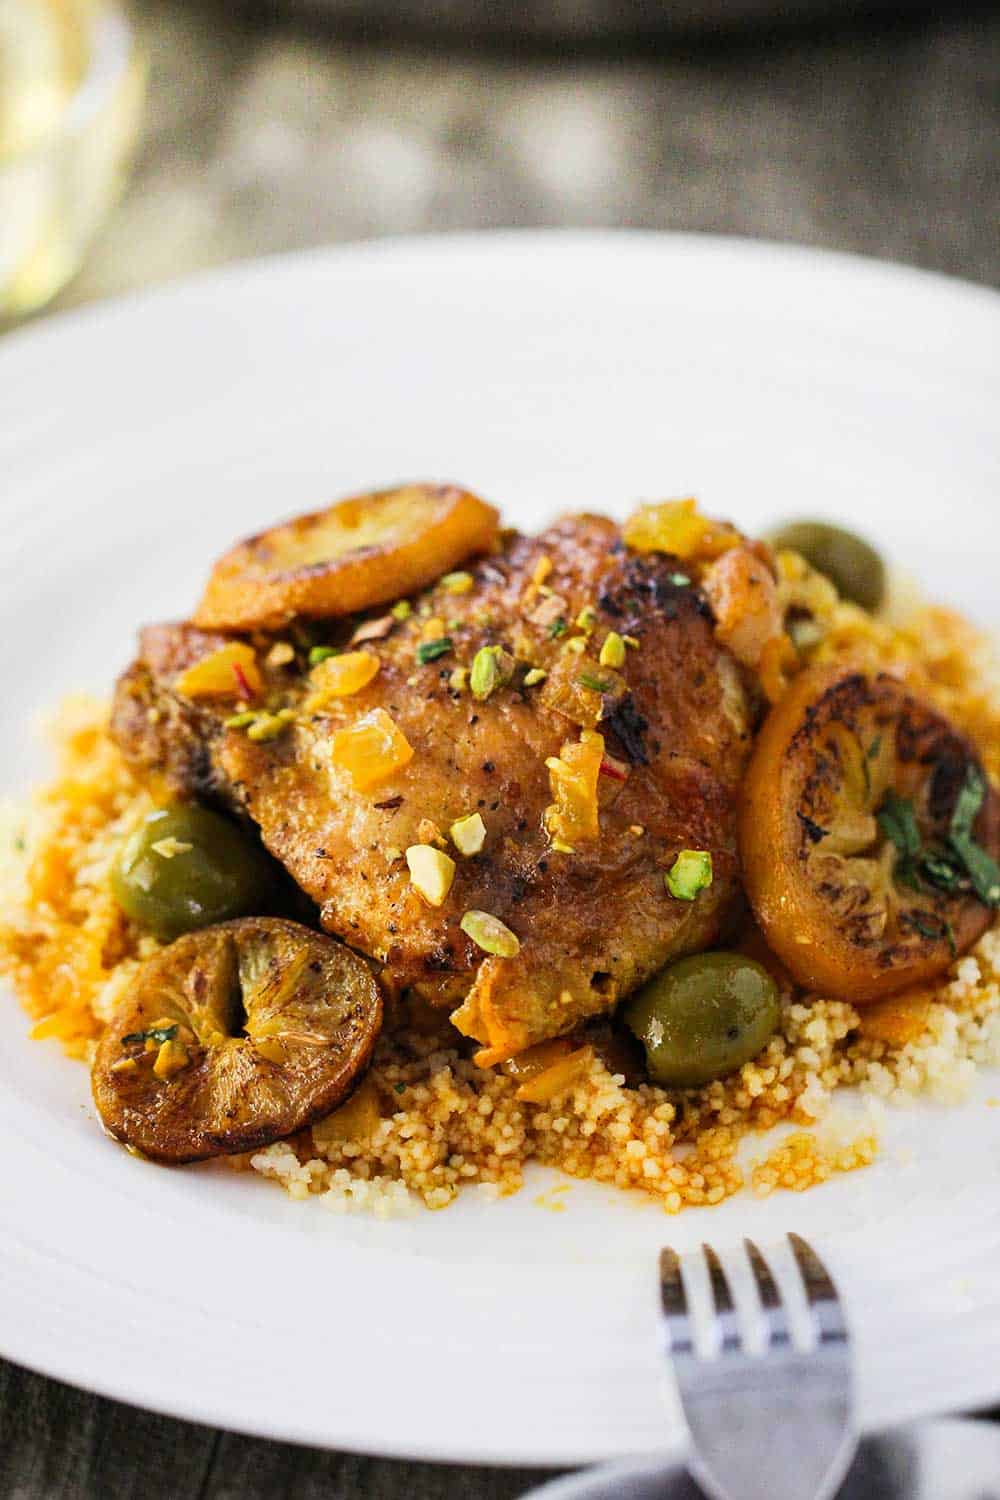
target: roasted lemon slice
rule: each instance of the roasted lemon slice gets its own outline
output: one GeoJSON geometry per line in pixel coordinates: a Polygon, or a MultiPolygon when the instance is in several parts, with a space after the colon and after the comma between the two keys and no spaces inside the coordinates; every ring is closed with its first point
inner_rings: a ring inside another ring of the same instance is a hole
{"type": "Polygon", "coordinates": [[[346,1098],[367,1067],[381,1025],[382,994],[366,963],[343,945],[286,920],[251,917],[202,929],[181,938],[141,966],[98,1044],[92,1072],[93,1096],[108,1133],[153,1160],[180,1163],[251,1150],[288,1136],[330,1112],[346,1098]]]}
{"type": "Polygon", "coordinates": [[[934,708],[912,695],[896,678],[821,666],[804,673],[772,711],[759,736],[745,782],[739,832],[746,890],[768,944],[803,986],[859,1003],[924,982],[943,972],[955,956],[982,935],[1000,902],[1000,800],[987,782],[972,745],[934,708]]]}
{"type": "Polygon", "coordinates": [[[355,613],[423,588],[468,557],[491,550],[498,533],[498,511],[469,492],[455,486],[416,484],[342,500],[328,509],[299,517],[240,543],[216,563],[193,620],[204,629],[278,629],[294,617],[324,618],[355,613]]]}

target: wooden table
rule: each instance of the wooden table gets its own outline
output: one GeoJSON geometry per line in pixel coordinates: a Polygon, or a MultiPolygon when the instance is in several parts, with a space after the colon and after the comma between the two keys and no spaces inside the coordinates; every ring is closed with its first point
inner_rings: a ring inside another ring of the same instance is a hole
{"type": "MultiPolygon", "coordinates": [[[[899,259],[994,284],[1000,281],[1000,95],[1000,17],[994,12],[868,27],[862,24],[776,39],[741,39],[613,55],[464,54],[432,46],[376,46],[233,16],[234,7],[142,1],[137,10],[152,64],[147,132],[130,190],[79,277],[55,305],[67,307],[239,257],[372,235],[519,224],[619,225],[724,231],[785,239],[899,259]]],[[[520,1495],[537,1476],[521,1471],[455,1469],[363,1459],[246,1439],[139,1412],[0,1364],[0,1495],[18,1500],[252,1500],[288,1496],[300,1500],[494,1500],[520,1495]]]]}

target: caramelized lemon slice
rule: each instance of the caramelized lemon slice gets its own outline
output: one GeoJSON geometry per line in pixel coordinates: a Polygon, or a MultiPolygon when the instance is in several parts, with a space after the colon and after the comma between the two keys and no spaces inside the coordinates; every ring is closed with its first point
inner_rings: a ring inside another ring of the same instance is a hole
{"type": "Polygon", "coordinates": [[[745,887],[767,943],[802,985],[834,997],[861,1003],[926,982],[938,975],[987,928],[1000,901],[995,860],[1000,848],[1000,800],[987,782],[971,743],[936,709],[912,695],[896,678],[825,666],[804,673],[771,712],[759,736],[745,782],[739,832],[745,887]]]}
{"type": "Polygon", "coordinates": [[[238,544],[217,562],[193,619],[202,629],[277,629],[295,617],[325,618],[358,612],[424,588],[468,557],[490,550],[498,534],[498,511],[467,491],[452,485],[413,484],[345,499],[327,509],[299,517],[238,544]]]}
{"type": "Polygon", "coordinates": [[[189,933],[146,962],[137,973],[98,1044],[92,1072],[93,1095],[104,1126],[112,1136],[153,1160],[182,1163],[256,1149],[301,1130],[340,1105],[366,1070],[381,1025],[382,999],[378,985],[364,961],[343,945],[284,919],[246,918],[189,933]]]}

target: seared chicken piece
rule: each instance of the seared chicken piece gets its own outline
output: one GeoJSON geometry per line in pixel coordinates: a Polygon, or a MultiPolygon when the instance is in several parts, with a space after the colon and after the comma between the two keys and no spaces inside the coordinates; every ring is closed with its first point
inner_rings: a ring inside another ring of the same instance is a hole
{"type": "MultiPolygon", "coordinates": [[[[162,774],[177,791],[220,797],[258,822],[265,844],[319,907],[323,927],[382,963],[387,981],[453,1008],[457,1028],[483,1043],[482,1061],[500,1060],[612,1007],[670,959],[713,944],[738,901],[734,801],[750,748],[751,706],[736,662],[716,641],[710,607],[671,557],[627,553],[612,521],[586,516],[563,519],[538,538],[513,537],[491,558],[440,582],[404,622],[386,616],[360,648],[378,658],[377,674],[354,694],[318,704],[301,653],[284,667],[266,666],[268,646],[257,639],[266,695],[296,709],[296,719],[263,742],[224,722],[232,708],[189,704],[174,689],[180,672],[223,640],[185,625],[144,631],[139,659],[119,683],[113,724],[119,742],[133,764],[162,774]],[[413,755],[366,790],[359,790],[334,746],[334,735],[375,711],[388,715],[413,755]],[[572,808],[554,789],[581,742],[597,748],[604,741],[595,807],[572,808]],[[435,844],[455,862],[454,879],[436,907],[411,882],[404,850],[435,844]],[[712,883],[688,901],[671,896],[663,878],[683,849],[712,854],[712,883]],[[499,918],[521,942],[512,957],[486,955],[459,925],[470,910],[499,918]],[[487,830],[481,851],[464,857],[447,838],[453,821],[478,812],[487,830]],[[498,647],[486,673],[467,674],[482,647],[498,647]],[[617,640],[601,656],[609,631],[617,640]]],[[[332,642],[347,644],[349,625],[332,642]]]]}

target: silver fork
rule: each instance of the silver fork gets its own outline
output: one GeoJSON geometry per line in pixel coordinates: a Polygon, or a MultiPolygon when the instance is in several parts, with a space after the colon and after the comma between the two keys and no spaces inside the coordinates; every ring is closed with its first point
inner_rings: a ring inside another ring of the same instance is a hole
{"type": "Polygon", "coordinates": [[[697,1346],[679,1256],[669,1247],[660,1252],[661,1295],[667,1341],[692,1442],[688,1470],[711,1500],[830,1500],[840,1486],[858,1445],[852,1419],[852,1376],[848,1329],[836,1288],[818,1256],[799,1236],[787,1236],[800,1274],[811,1323],[810,1343],[804,1347],[795,1342],[786,1299],[762,1254],[750,1240],[744,1240],[767,1338],[760,1354],[748,1349],[727,1277],[716,1251],[703,1244],[714,1306],[712,1351],[707,1357],[697,1346]]]}

